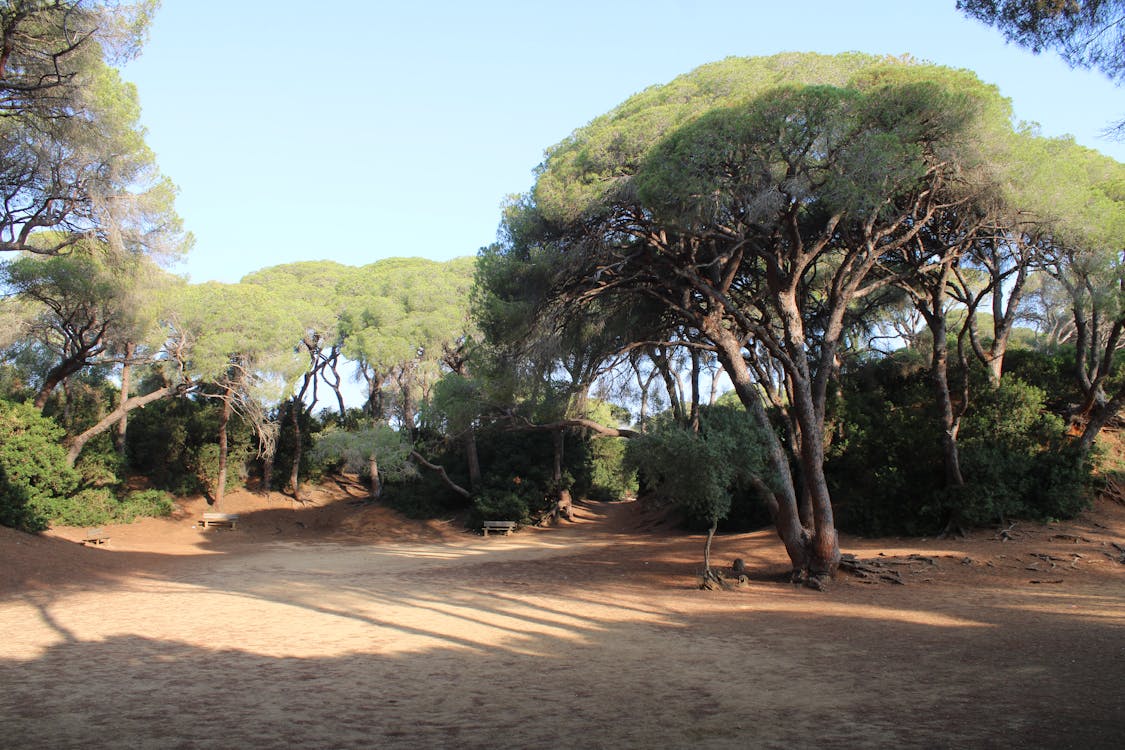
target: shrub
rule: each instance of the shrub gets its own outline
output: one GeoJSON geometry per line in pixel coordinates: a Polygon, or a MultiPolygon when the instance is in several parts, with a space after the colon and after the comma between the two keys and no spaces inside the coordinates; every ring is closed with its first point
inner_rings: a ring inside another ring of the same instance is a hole
{"type": "Polygon", "coordinates": [[[474,498],[473,503],[472,521],[473,525],[479,527],[481,522],[488,520],[513,520],[519,522],[527,521],[529,514],[529,509],[525,500],[516,491],[490,488],[483,491],[474,498]]]}
{"type": "MultiPolygon", "coordinates": [[[[844,380],[844,396],[834,407],[832,440],[825,468],[841,530],[878,535],[893,533],[924,534],[940,531],[951,518],[968,527],[1011,517],[1038,519],[1071,516],[1086,506],[1089,499],[1089,466],[1066,437],[1064,421],[1049,410],[1044,391],[1008,373],[997,388],[975,374],[970,407],[961,422],[958,444],[964,487],[946,488],[939,430],[928,373],[895,357],[869,364],[844,380]]],[[[1016,365],[1047,382],[1056,381],[1059,364],[1056,355],[1037,357],[1018,357],[1016,365]]]]}
{"type": "Polygon", "coordinates": [[[0,401],[0,523],[29,531],[43,530],[50,515],[43,509],[72,493],[79,483],[79,474],[67,465],[65,448],[60,444],[65,433],[54,421],[41,415],[32,405],[0,401]]]}
{"type": "Polygon", "coordinates": [[[651,422],[649,432],[630,440],[626,448],[626,465],[636,469],[643,492],[647,491],[649,501],[674,505],[684,509],[691,525],[705,528],[729,516],[735,499],[760,507],[760,500],[752,490],[752,478],[764,478],[766,471],[764,444],[741,406],[715,405],[701,410],[701,428],[698,435],[664,416],[651,422]]]}
{"type": "Polygon", "coordinates": [[[157,517],[169,515],[175,507],[170,494],[159,490],[145,490],[131,492],[122,499],[109,488],[86,488],[69,497],[57,497],[43,500],[36,504],[41,512],[55,524],[70,526],[92,526],[114,523],[130,523],[139,517],[157,517]]]}
{"type": "Polygon", "coordinates": [[[37,504],[43,513],[55,524],[69,526],[91,526],[115,522],[118,518],[118,501],[112,490],[105,488],[86,488],[69,497],[61,497],[45,498],[37,504]]]}
{"type": "Polygon", "coordinates": [[[170,515],[176,507],[170,493],[155,489],[135,491],[128,493],[120,505],[119,518],[124,522],[129,523],[139,517],[162,517],[170,515]]]}

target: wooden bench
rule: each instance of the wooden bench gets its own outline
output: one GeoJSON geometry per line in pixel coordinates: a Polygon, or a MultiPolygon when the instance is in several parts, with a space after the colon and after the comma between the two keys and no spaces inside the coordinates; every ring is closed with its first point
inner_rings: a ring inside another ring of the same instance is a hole
{"type": "Polygon", "coordinates": [[[199,525],[205,528],[214,526],[234,529],[239,519],[239,514],[211,513],[205,512],[199,525]]]}
{"type": "Polygon", "coordinates": [[[498,532],[503,531],[505,535],[511,535],[518,525],[513,521],[495,521],[485,520],[482,525],[483,534],[487,537],[491,531],[498,532]]]}
{"type": "Polygon", "coordinates": [[[86,531],[81,543],[85,545],[101,545],[105,544],[109,541],[110,537],[103,528],[88,528],[86,531]]]}

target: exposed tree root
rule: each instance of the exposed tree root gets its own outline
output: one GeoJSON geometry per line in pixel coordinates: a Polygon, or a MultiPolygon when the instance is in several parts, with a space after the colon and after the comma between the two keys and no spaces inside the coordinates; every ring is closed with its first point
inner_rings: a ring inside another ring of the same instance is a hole
{"type": "MultiPolygon", "coordinates": [[[[872,559],[861,560],[851,554],[845,554],[841,556],[840,569],[848,571],[860,579],[871,582],[885,581],[897,584],[906,584],[899,572],[888,567],[891,564],[909,564],[909,562],[900,563],[891,561],[872,559]]],[[[928,558],[919,558],[934,564],[933,560],[928,558]]],[[[810,585],[813,589],[818,587],[810,585]]]]}

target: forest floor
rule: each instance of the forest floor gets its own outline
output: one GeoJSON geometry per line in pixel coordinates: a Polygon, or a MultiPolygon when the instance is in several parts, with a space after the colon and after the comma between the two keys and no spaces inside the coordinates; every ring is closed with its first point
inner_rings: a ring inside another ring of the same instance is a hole
{"type": "Polygon", "coordinates": [[[197,528],[204,501],[182,502],[174,517],[109,527],[109,544],[95,548],[78,545],[84,529],[59,528],[35,537],[0,528],[0,746],[68,748],[454,747],[661,748],[927,747],[1118,748],[1125,742],[1125,552],[1125,506],[1105,498],[1074,521],[977,531],[964,540],[842,538],[843,550],[897,572],[905,585],[842,573],[825,593],[791,585],[782,546],[771,531],[718,536],[714,555],[722,566],[742,557],[751,582],[732,590],[702,591],[696,587],[703,537],[684,533],[634,503],[578,504],[573,522],[484,539],[451,523],[406,521],[385,507],[357,504],[363,488],[343,481],[310,491],[311,504],[296,506],[288,497],[233,493],[223,509],[243,516],[236,530],[197,528]]]}

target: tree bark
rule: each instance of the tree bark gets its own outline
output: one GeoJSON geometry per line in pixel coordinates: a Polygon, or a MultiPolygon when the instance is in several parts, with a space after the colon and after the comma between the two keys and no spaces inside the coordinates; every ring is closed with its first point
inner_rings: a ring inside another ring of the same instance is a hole
{"type": "MultiPolygon", "coordinates": [[[[128,401],[131,386],[132,360],[136,350],[136,343],[129,342],[125,346],[124,355],[122,363],[120,396],[118,406],[119,408],[128,401]]],[[[124,456],[126,448],[126,444],[128,421],[127,410],[121,414],[120,419],[117,424],[117,428],[115,436],[115,445],[119,455],[124,456]]]]}
{"type": "Polygon", "coordinates": [[[83,369],[87,363],[85,356],[67,358],[49,371],[34,399],[33,404],[37,409],[42,410],[51,394],[59,384],[65,382],[67,378],[83,369]]]}
{"type": "Polygon", "coordinates": [[[214,507],[219,508],[223,501],[225,493],[225,487],[227,472],[228,448],[228,439],[227,428],[233,409],[234,386],[228,386],[225,390],[220,413],[218,441],[219,449],[219,464],[215,490],[214,507]]]}
{"type": "Polygon", "coordinates": [[[717,529],[718,519],[712,516],[712,523],[708,530],[704,551],[704,567],[703,574],[705,578],[710,576],[711,572],[711,553],[712,543],[717,529]]]}
{"type": "Polygon", "coordinates": [[[382,486],[379,477],[379,472],[377,456],[373,450],[368,461],[368,467],[370,474],[370,492],[373,500],[377,500],[381,497],[382,486]]]}
{"type": "Polygon", "coordinates": [[[302,433],[300,423],[300,417],[303,410],[303,405],[298,396],[294,396],[291,402],[290,415],[294,438],[294,455],[290,472],[289,483],[294,501],[301,502],[299,472],[302,455],[302,433]]]}
{"type": "Polygon", "coordinates": [[[470,480],[470,489],[475,493],[479,491],[482,481],[482,477],[474,429],[470,426],[465,432],[463,437],[467,460],[470,480]]]}
{"type": "Polygon", "coordinates": [[[429,462],[420,454],[416,451],[411,451],[411,457],[426,468],[437,473],[442,479],[445,484],[452,490],[466,499],[472,499],[472,493],[464,488],[458,485],[450,479],[444,467],[429,462]]]}
{"type": "Polygon", "coordinates": [[[741,344],[728,329],[718,324],[705,332],[716,343],[718,359],[731,380],[737,394],[766,441],[768,460],[774,475],[772,485],[763,483],[771,500],[769,506],[777,532],[787,551],[795,577],[800,578],[809,567],[809,534],[799,521],[796,495],[787,457],[770,424],[758,391],[743,357],[741,344]]]}
{"type": "Polygon", "coordinates": [[[552,435],[554,451],[553,461],[552,478],[557,487],[561,483],[564,454],[564,434],[562,429],[553,431],[552,435]]]}
{"type": "Polygon", "coordinates": [[[90,440],[124,419],[128,412],[174,394],[180,389],[176,386],[166,386],[143,396],[132,397],[119,404],[115,410],[107,415],[96,424],[69,441],[68,447],[67,460],[68,465],[73,467],[84,447],[90,440]]]}

